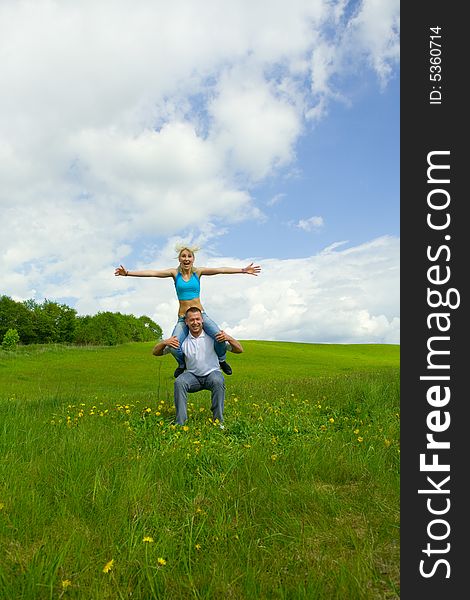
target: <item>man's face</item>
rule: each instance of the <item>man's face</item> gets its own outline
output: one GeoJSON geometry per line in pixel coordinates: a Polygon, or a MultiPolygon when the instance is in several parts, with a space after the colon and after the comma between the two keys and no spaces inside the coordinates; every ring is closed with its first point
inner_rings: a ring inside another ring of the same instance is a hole
{"type": "Polygon", "coordinates": [[[202,316],[200,312],[189,312],[186,318],[186,323],[192,335],[195,337],[199,336],[202,331],[203,327],[203,321],[202,316]]]}

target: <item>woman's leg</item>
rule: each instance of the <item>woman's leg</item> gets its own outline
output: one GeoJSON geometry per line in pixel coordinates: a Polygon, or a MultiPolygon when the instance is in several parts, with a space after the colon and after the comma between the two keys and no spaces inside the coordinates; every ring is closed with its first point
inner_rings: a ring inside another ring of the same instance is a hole
{"type": "Polygon", "coordinates": [[[189,331],[187,326],[185,323],[184,317],[178,317],[178,320],[173,330],[172,335],[177,337],[179,342],[179,348],[175,349],[170,347],[170,351],[177,361],[180,368],[185,368],[185,363],[183,354],[181,348],[182,344],[184,340],[187,336],[189,331]]]}
{"type": "Polygon", "coordinates": [[[220,332],[220,327],[208,316],[206,312],[202,312],[203,320],[203,329],[210,337],[214,338],[214,348],[219,358],[219,362],[226,362],[226,346],[225,342],[219,342],[215,339],[215,335],[220,332]]]}

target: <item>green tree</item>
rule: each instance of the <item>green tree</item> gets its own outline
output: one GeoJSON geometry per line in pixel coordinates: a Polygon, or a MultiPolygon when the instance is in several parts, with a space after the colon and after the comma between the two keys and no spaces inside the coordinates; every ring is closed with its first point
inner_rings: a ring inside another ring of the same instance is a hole
{"type": "Polygon", "coordinates": [[[133,315],[104,311],[93,315],[77,316],[76,310],[66,305],[45,299],[42,303],[32,299],[21,302],[17,302],[6,296],[0,296],[0,340],[9,329],[16,329],[23,344],[37,343],[74,343],[84,345],[115,345],[130,342],[150,341],[162,338],[162,331],[159,325],[145,315],[137,318],[133,315]]]}
{"type": "Polygon", "coordinates": [[[147,316],[144,315],[138,318],[141,328],[143,326],[142,335],[142,340],[138,341],[152,341],[158,339],[162,339],[163,332],[160,326],[147,316]]]}
{"type": "Polygon", "coordinates": [[[34,334],[34,342],[39,343],[69,343],[73,341],[74,337],[76,314],[76,310],[64,304],[60,304],[46,299],[41,303],[31,299],[24,302],[24,304],[29,311],[31,316],[32,327],[34,334]]]}
{"type": "Polygon", "coordinates": [[[9,328],[3,336],[2,347],[5,350],[11,350],[15,349],[18,344],[20,340],[19,335],[16,329],[9,328]]]}
{"type": "Polygon", "coordinates": [[[94,345],[115,345],[130,342],[150,341],[156,339],[161,339],[162,333],[160,326],[147,316],[142,316],[137,318],[133,315],[125,315],[121,313],[104,312],[100,312],[93,316],[79,316],[76,320],[77,322],[74,337],[75,343],[85,345],[89,344],[94,345]]]}
{"type": "Polygon", "coordinates": [[[35,341],[35,337],[33,321],[31,313],[24,303],[14,301],[13,299],[3,294],[0,298],[0,338],[1,340],[9,328],[16,329],[22,342],[26,344],[31,343],[35,341]]]}
{"type": "Polygon", "coordinates": [[[126,335],[126,327],[125,320],[121,318],[120,313],[114,313],[107,311],[99,312],[93,316],[79,317],[79,321],[75,334],[75,341],[79,344],[104,345],[115,345],[129,341],[129,334],[126,335]]]}

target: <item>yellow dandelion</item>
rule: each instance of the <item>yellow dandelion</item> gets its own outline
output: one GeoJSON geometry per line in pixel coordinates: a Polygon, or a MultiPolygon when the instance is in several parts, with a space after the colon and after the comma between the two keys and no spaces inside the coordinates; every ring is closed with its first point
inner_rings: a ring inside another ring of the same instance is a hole
{"type": "Polygon", "coordinates": [[[182,428],[184,432],[185,430],[185,432],[189,431],[189,427],[186,425],[185,424],[182,428]]]}
{"type": "Polygon", "coordinates": [[[361,436],[360,435],[357,439],[357,441],[361,443],[362,441],[363,443],[363,437],[361,436]]]}
{"type": "Polygon", "coordinates": [[[72,585],[72,582],[68,579],[66,579],[61,582],[62,586],[62,589],[66,590],[66,589],[72,585]]]}
{"type": "Polygon", "coordinates": [[[360,434],[359,433],[359,429],[356,429],[353,431],[354,435],[360,434]]]}
{"type": "Polygon", "coordinates": [[[320,429],[323,431],[327,431],[325,430],[327,429],[325,425],[321,425],[320,429]]]}
{"type": "Polygon", "coordinates": [[[387,439],[385,439],[384,442],[385,446],[388,447],[391,445],[391,441],[387,439]]]}
{"type": "Polygon", "coordinates": [[[201,544],[197,543],[196,545],[195,543],[195,549],[199,551],[199,549],[200,551],[202,547],[201,544]]]}
{"type": "Polygon", "coordinates": [[[329,420],[330,423],[334,423],[335,421],[333,417],[332,416],[329,420]]]}
{"type": "Polygon", "coordinates": [[[113,567],[114,563],[114,559],[111,559],[111,560],[107,562],[103,568],[103,573],[108,573],[113,567]]]}
{"type": "Polygon", "coordinates": [[[144,536],[143,541],[145,543],[153,543],[154,541],[154,539],[152,537],[148,536],[144,536]]]}
{"type": "Polygon", "coordinates": [[[271,459],[272,461],[276,461],[278,457],[276,454],[272,454],[274,455],[271,455],[271,459]]]}
{"type": "Polygon", "coordinates": [[[160,411],[156,411],[155,415],[158,416],[162,415],[161,414],[161,412],[160,411]]]}
{"type": "Polygon", "coordinates": [[[159,557],[157,560],[158,565],[160,566],[164,566],[168,563],[167,562],[164,558],[159,557]]]}

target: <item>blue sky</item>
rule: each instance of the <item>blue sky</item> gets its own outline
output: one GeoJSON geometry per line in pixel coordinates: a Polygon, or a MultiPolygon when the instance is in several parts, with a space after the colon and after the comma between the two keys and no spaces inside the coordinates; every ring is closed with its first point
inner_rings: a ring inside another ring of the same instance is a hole
{"type": "Polygon", "coordinates": [[[150,315],[170,335],[178,307],[171,281],[114,278],[114,267],[121,263],[130,269],[171,267],[175,264],[175,243],[184,242],[200,245],[196,263],[209,266],[244,266],[253,259],[263,267],[260,277],[219,276],[203,279],[201,299],[209,315],[239,339],[267,339],[329,343],[399,343],[399,2],[395,0],[366,0],[362,2],[210,0],[202,4],[189,0],[166,2],[118,0],[83,1],[78,4],[44,0],[20,3],[8,0],[0,4],[0,77],[9,93],[0,97],[0,203],[3,225],[0,244],[1,292],[19,300],[48,298],[74,306],[81,315],[107,310],[150,315]]]}

